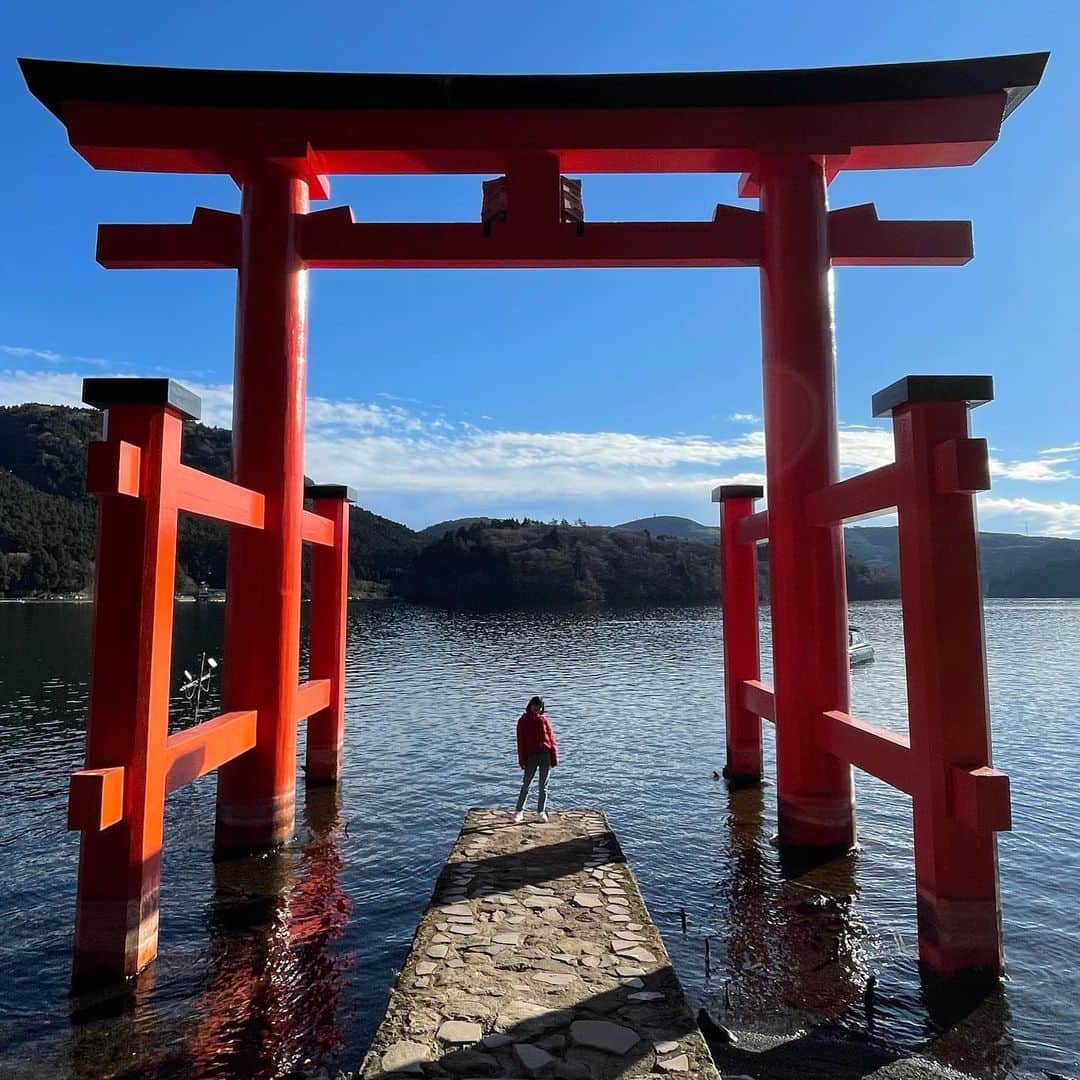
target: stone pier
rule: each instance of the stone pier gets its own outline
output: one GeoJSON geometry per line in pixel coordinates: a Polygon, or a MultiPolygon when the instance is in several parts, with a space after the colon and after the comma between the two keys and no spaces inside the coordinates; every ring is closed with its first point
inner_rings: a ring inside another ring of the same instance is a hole
{"type": "Polygon", "coordinates": [[[422,916],[410,951],[391,991],[387,1010],[359,1072],[362,1080],[384,1077],[557,1077],[566,1080],[594,1080],[651,1075],[718,1079],[718,1075],[632,874],[602,813],[591,811],[554,812],[549,823],[514,825],[509,810],[471,810],[437,883],[432,902],[422,916]]]}

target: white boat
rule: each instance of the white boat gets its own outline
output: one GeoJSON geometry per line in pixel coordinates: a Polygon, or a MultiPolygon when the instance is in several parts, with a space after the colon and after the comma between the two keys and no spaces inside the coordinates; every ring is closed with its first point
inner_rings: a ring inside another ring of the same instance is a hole
{"type": "Polygon", "coordinates": [[[849,643],[848,647],[849,659],[849,666],[853,667],[872,662],[875,658],[875,651],[873,646],[869,643],[863,630],[855,626],[849,626],[849,643]]]}

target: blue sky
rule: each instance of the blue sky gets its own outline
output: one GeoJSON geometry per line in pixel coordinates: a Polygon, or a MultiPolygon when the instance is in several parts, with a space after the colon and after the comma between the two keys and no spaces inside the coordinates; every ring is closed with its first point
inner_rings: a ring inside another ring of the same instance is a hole
{"type": "MultiPolygon", "coordinates": [[[[970,169],[845,174],[830,188],[833,207],[874,200],[882,217],[973,219],[977,258],[965,268],[841,269],[836,272],[839,392],[844,472],[859,471],[891,459],[889,427],[869,418],[871,393],[908,372],[992,372],[998,400],[974,413],[974,427],[991,441],[995,487],[979,501],[983,528],[1080,536],[1080,346],[1077,191],[1080,187],[1080,13],[1073,3],[781,3],[489,2],[291,5],[263,2],[5,5],[0,18],[0,126],[5,133],[6,235],[0,249],[0,403],[36,400],[74,403],[85,374],[170,374],[203,394],[207,420],[228,424],[235,293],[234,274],[218,271],[104,271],[92,259],[98,221],[187,221],[195,204],[235,209],[239,193],[220,178],[94,172],[68,148],[62,127],[25,91],[15,55],[168,65],[376,71],[541,72],[753,69],[936,59],[1049,49],[1053,53],[1043,84],[1006,123],[1000,143],[970,169]]],[[[307,473],[319,480],[352,482],[367,507],[417,527],[442,518],[476,514],[555,516],[607,524],[657,512],[712,520],[711,484],[762,476],[758,277],[754,270],[568,271],[318,271],[312,272],[307,473]]],[[[704,219],[718,201],[737,203],[734,175],[584,177],[585,212],[592,219],[704,219]]],[[[476,220],[481,177],[334,178],[331,205],[350,202],[358,218],[377,220],[476,220]]]]}

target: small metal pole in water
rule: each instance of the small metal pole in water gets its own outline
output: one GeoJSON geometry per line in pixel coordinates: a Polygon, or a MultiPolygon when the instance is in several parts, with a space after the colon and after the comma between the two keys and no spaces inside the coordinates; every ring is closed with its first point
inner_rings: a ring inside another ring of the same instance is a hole
{"type": "Polygon", "coordinates": [[[872,973],[868,979],[864,991],[864,1010],[868,1029],[872,1031],[875,1025],[875,993],[877,982],[876,976],[872,973]]]}
{"type": "Polygon", "coordinates": [[[196,688],[194,714],[194,723],[197,724],[200,710],[201,698],[204,682],[204,675],[206,663],[206,654],[204,650],[200,658],[200,665],[198,683],[196,688]]]}
{"type": "Polygon", "coordinates": [[[707,935],[705,938],[705,972],[707,978],[711,976],[711,958],[710,939],[707,935]]]}
{"type": "Polygon", "coordinates": [[[193,703],[193,723],[198,724],[202,692],[209,689],[209,683],[218,666],[218,662],[204,651],[200,657],[199,673],[197,677],[185,669],[183,673],[187,682],[181,685],[180,690],[185,699],[193,703]]]}
{"type": "Polygon", "coordinates": [[[685,908],[680,908],[679,912],[681,921],[681,927],[683,935],[687,935],[687,916],[685,908]]]}
{"type": "Polygon", "coordinates": [[[208,683],[217,667],[217,661],[204,651],[200,659],[200,670],[195,699],[194,721],[197,725],[198,721],[202,693],[204,688],[208,688],[208,683]]]}

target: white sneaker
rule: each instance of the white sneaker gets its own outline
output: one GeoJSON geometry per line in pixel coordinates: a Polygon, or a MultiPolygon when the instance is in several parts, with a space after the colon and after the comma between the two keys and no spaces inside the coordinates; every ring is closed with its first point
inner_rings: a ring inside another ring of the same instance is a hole
{"type": "Polygon", "coordinates": [[[524,811],[517,811],[514,815],[513,822],[516,824],[521,824],[524,820],[524,811]]]}
{"type": "Polygon", "coordinates": [[[538,819],[539,823],[545,824],[548,823],[548,816],[546,812],[544,812],[539,814],[539,818],[538,819]]]}

